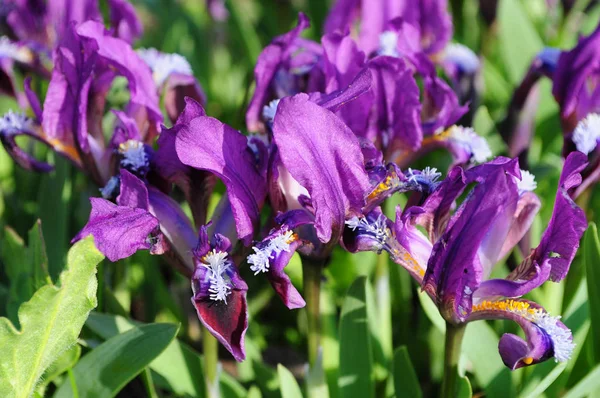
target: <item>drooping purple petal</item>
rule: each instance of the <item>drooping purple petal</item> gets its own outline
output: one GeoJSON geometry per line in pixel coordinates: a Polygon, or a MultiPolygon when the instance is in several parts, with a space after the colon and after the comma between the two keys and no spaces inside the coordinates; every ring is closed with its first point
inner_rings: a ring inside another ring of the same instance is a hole
{"type": "Polygon", "coordinates": [[[304,187],[308,190],[316,216],[315,223],[318,238],[325,243],[338,240],[342,232],[346,216],[359,212],[365,203],[365,196],[370,189],[369,180],[363,165],[364,161],[358,140],[349,128],[334,114],[310,101],[306,94],[299,94],[295,96],[282,99],[278,107],[273,126],[273,134],[283,163],[292,176],[304,187]]]}
{"type": "Polygon", "coordinates": [[[558,318],[550,315],[540,306],[533,302],[525,300],[507,300],[484,301],[474,306],[468,321],[482,320],[507,319],[515,322],[523,329],[525,336],[525,340],[513,334],[504,334],[501,338],[499,344],[499,351],[503,361],[508,368],[512,370],[542,362],[553,357],[558,363],[569,359],[575,346],[572,340],[572,333],[558,318]]]}
{"type": "Polygon", "coordinates": [[[213,118],[207,117],[199,117],[180,127],[175,140],[175,144],[177,155],[183,164],[201,170],[210,171],[219,177],[224,182],[236,221],[236,226],[239,238],[247,244],[251,241],[254,229],[258,221],[259,212],[266,195],[266,183],[263,177],[257,172],[253,157],[247,146],[247,139],[241,133],[213,118]]]}
{"type": "Polygon", "coordinates": [[[229,239],[216,233],[209,242],[206,226],[202,226],[200,230],[199,244],[194,253],[195,270],[192,279],[193,302],[199,318],[204,325],[234,357],[238,361],[245,360],[244,338],[248,324],[246,294],[248,287],[239,275],[237,267],[230,258],[229,250],[230,246],[229,239]]]}

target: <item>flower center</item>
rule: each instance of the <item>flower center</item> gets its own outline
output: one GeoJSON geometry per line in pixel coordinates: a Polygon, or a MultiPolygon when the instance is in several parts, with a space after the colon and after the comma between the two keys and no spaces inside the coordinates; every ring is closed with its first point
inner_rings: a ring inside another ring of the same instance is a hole
{"type": "Polygon", "coordinates": [[[478,69],[480,64],[477,55],[467,47],[458,43],[449,43],[445,49],[444,54],[444,61],[448,62],[457,66],[462,72],[470,74],[475,73],[478,69]]]}
{"type": "Polygon", "coordinates": [[[392,31],[386,31],[381,33],[379,37],[379,54],[386,56],[398,57],[399,53],[397,49],[398,39],[396,32],[392,31]]]}
{"type": "Polygon", "coordinates": [[[231,287],[227,273],[231,266],[231,263],[228,259],[228,253],[221,251],[212,250],[204,256],[202,258],[202,264],[208,271],[208,279],[210,283],[210,286],[208,290],[210,299],[216,301],[224,301],[227,305],[227,297],[231,292],[232,287],[231,287]]]}
{"type": "Polygon", "coordinates": [[[298,239],[298,236],[289,230],[280,233],[272,238],[261,247],[255,246],[253,247],[254,253],[248,256],[247,260],[250,265],[250,269],[257,275],[259,273],[268,271],[270,267],[270,260],[276,258],[282,251],[289,252],[291,243],[298,239]]]}
{"type": "Polygon", "coordinates": [[[422,171],[416,170],[409,168],[406,174],[407,179],[407,183],[419,186],[424,186],[428,188],[430,193],[438,186],[440,182],[438,181],[442,174],[438,172],[436,168],[426,167],[422,171]]]}
{"type": "Polygon", "coordinates": [[[147,49],[139,49],[137,52],[144,62],[149,66],[153,73],[153,78],[156,85],[160,87],[172,73],[178,73],[186,75],[193,75],[192,69],[186,58],[179,54],[173,53],[163,53],[153,48],[147,49]]]}
{"type": "Polygon", "coordinates": [[[455,142],[469,152],[470,152],[472,160],[478,163],[484,162],[492,156],[491,150],[486,140],[475,132],[472,128],[454,125],[445,131],[435,135],[439,139],[447,139],[455,142]]]}
{"type": "Polygon", "coordinates": [[[120,165],[125,168],[136,173],[144,171],[149,167],[149,160],[145,150],[144,144],[142,142],[135,140],[129,140],[120,144],[118,150],[122,157],[120,165]]]}
{"type": "Polygon", "coordinates": [[[521,170],[521,180],[517,180],[517,185],[520,196],[521,195],[526,192],[531,192],[537,188],[537,183],[535,180],[535,175],[526,170],[521,170]]]}
{"type": "Polygon", "coordinates": [[[391,236],[391,232],[387,225],[385,216],[379,214],[375,220],[370,220],[366,217],[357,217],[355,216],[345,221],[345,223],[351,230],[359,233],[360,234],[367,234],[376,241],[375,249],[378,251],[383,249],[391,236]]]}
{"type": "Polygon", "coordinates": [[[23,113],[19,112],[14,112],[10,110],[0,118],[0,131],[1,131],[7,134],[11,132],[15,132],[25,130],[31,130],[33,126],[33,121],[29,118],[23,113]]]}
{"type": "Polygon", "coordinates": [[[596,148],[598,140],[600,139],[600,114],[593,113],[587,115],[584,119],[579,122],[574,131],[572,139],[576,146],[577,150],[587,155],[596,148]]]}

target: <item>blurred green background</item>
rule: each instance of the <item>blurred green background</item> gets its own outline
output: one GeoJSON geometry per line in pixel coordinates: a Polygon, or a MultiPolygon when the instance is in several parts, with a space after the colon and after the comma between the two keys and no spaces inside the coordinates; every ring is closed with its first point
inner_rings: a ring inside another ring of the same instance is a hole
{"type": "MultiPolygon", "coordinates": [[[[429,299],[423,296],[406,272],[376,253],[349,254],[337,249],[325,272],[323,299],[323,360],[330,396],[361,396],[345,387],[342,376],[367,373],[377,396],[407,396],[414,378],[406,357],[407,352],[424,396],[436,395],[443,368],[443,323],[429,299]],[[369,327],[364,336],[356,331],[339,338],[347,326],[340,318],[343,303],[353,282],[363,275],[369,278],[352,285],[351,296],[363,304],[369,327]],[[339,363],[346,353],[366,345],[365,358],[353,356],[355,363],[339,363]],[[406,386],[404,393],[397,391],[398,384],[406,386]]],[[[134,1],[146,31],[135,47],[154,47],[162,51],[180,53],[187,58],[208,96],[207,113],[243,131],[245,110],[253,89],[253,66],[261,50],[275,36],[295,26],[298,11],[306,12],[313,24],[305,36],[318,41],[331,2],[319,0],[226,0],[230,16],[225,22],[212,21],[202,0],[148,0],[134,1]]],[[[503,117],[514,87],[518,85],[534,55],[545,46],[571,48],[580,34],[588,34],[599,24],[600,6],[579,0],[567,16],[559,5],[550,8],[545,0],[500,0],[495,24],[489,26],[480,18],[479,0],[451,1],[456,24],[454,41],[465,44],[482,57],[481,101],[476,105],[474,127],[478,133],[487,137],[495,155],[507,153],[495,127],[503,117]]],[[[573,331],[578,345],[573,359],[564,366],[550,361],[534,367],[511,372],[503,365],[497,350],[498,339],[504,332],[519,333],[515,324],[503,321],[470,323],[464,343],[464,367],[476,394],[492,397],[523,396],[562,396],[563,392],[590,380],[597,384],[568,396],[586,396],[595,391],[600,397],[600,357],[597,353],[600,336],[598,290],[600,279],[587,279],[581,250],[567,279],[559,284],[549,283],[529,295],[553,314],[563,314],[563,320],[573,331]]],[[[126,326],[126,320],[181,323],[177,340],[185,344],[148,370],[160,396],[203,396],[204,386],[200,360],[200,325],[190,301],[190,284],[159,258],[140,252],[129,259],[112,264],[105,260],[99,268],[98,307],[87,323],[79,343],[81,355],[126,326]]],[[[11,261],[7,226],[24,238],[37,219],[41,219],[50,275],[55,280],[63,268],[70,240],[88,220],[90,196],[98,196],[97,188],[65,161],[36,147],[39,156],[47,156],[57,169],[46,176],[21,170],[0,148],[0,226],[4,230],[0,245],[2,266],[11,261]]],[[[279,397],[284,374],[276,372],[280,362],[300,380],[304,377],[306,326],[304,311],[287,311],[264,278],[254,278],[247,268],[241,271],[248,284],[250,322],[246,342],[248,360],[237,365],[223,348],[220,352],[224,370],[222,396],[279,397]]],[[[535,134],[529,157],[531,171],[536,175],[542,208],[533,225],[532,246],[536,246],[551,214],[561,164],[562,134],[550,82],[543,79],[539,87],[539,105],[535,115],[535,134]]],[[[16,321],[15,287],[1,272],[0,301],[0,314],[16,321]]],[[[597,188],[581,199],[590,220],[600,221],[600,193],[597,188]]],[[[125,386],[120,396],[146,396],[148,392],[143,374],[125,386]]],[[[451,159],[443,153],[434,153],[420,163],[446,171],[451,159]]],[[[287,269],[295,285],[301,290],[303,272],[296,256],[287,269]]],[[[1,111],[18,108],[14,100],[1,98],[1,111]]],[[[399,197],[386,204],[389,215],[406,199],[399,197]]],[[[514,253],[506,262],[516,262],[529,253],[514,253]]],[[[494,273],[507,275],[507,264],[499,264],[494,273]]],[[[223,191],[221,186],[213,199],[214,204],[223,191]]],[[[55,385],[65,380],[65,375],[57,377],[55,385]]]]}

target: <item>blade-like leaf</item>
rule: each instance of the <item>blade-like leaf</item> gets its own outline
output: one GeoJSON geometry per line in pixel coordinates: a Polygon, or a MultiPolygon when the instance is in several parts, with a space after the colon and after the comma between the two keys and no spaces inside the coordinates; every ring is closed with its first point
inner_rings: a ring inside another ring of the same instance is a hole
{"type": "Polygon", "coordinates": [[[530,64],[536,55],[543,47],[543,43],[534,27],[532,22],[528,17],[521,3],[517,0],[501,0],[499,5],[498,14],[500,51],[510,80],[514,85],[518,84],[525,74],[530,64]]]}
{"type": "Polygon", "coordinates": [[[35,293],[30,301],[23,304],[19,310],[20,331],[16,330],[7,318],[0,318],[0,397],[29,397],[43,373],[63,352],[76,343],[81,329],[89,313],[96,305],[96,296],[97,282],[95,274],[97,265],[104,257],[95,249],[92,239],[88,238],[78,243],[69,251],[67,269],[60,275],[60,287],[52,285],[44,286],[35,293]]]}
{"type": "Polygon", "coordinates": [[[393,369],[394,385],[397,397],[406,396],[418,398],[423,396],[417,375],[415,371],[406,346],[402,346],[395,350],[393,361],[393,369]]]}
{"type": "Polygon", "coordinates": [[[471,398],[473,394],[472,393],[472,389],[470,381],[465,375],[458,380],[458,389],[457,398],[471,398]]]}
{"type": "Polygon", "coordinates": [[[600,389],[600,365],[598,365],[590,371],[586,377],[585,377],[566,394],[562,398],[581,398],[589,395],[596,390],[600,389]]]}
{"type": "Polygon", "coordinates": [[[589,311],[591,322],[591,333],[593,346],[594,362],[596,364],[600,363],[600,269],[598,269],[598,262],[600,259],[600,242],[596,225],[591,222],[583,238],[583,253],[587,283],[588,293],[589,311]]]}
{"type": "Polygon", "coordinates": [[[279,379],[281,391],[281,398],[302,398],[303,396],[300,388],[298,385],[296,380],[291,372],[279,363],[277,368],[279,379]]]}
{"type": "MultiPolygon", "coordinates": [[[[73,373],[79,396],[86,397],[109,397],[114,396],[131,380],[137,375],[163,351],[176,336],[179,326],[172,324],[157,324],[139,326],[111,338],[84,356],[73,369],[73,373]]],[[[55,395],[55,398],[74,396],[71,383],[63,383],[55,395]]]]}
{"type": "Polygon", "coordinates": [[[343,303],[340,324],[340,366],[338,382],[340,397],[357,397],[364,398],[374,396],[373,367],[373,355],[371,345],[371,338],[368,321],[367,297],[369,285],[366,277],[359,277],[351,286],[343,303]]]}

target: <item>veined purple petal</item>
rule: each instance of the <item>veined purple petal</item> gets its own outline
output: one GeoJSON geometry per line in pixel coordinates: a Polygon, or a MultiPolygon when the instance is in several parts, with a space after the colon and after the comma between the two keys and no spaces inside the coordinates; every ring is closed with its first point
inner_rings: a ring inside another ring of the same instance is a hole
{"type": "Polygon", "coordinates": [[[91,198],[92,208],[89,221],[73,240],[75,242],[90,234],[94,236],[95,243],[98,248],[109,260],[114,262],[120,259],[126,258],[134,254],[137,250],[150,249],[158,244],[162,238],[158,230],[159,221],[146,210],[142,209],[116,205],[106,200],[98,198],[91,198]]]}
{"type": "Polygon", "coordinates": [[[224,182],[236,221],[236,226],[239,238],[247,244],[251,241],[254,229],[258,222],[259,212],[266,195],[266,184],[264,178],[257,172],[253,157],[247,146],[247,139],[241,133],[213,118],[207,117],[197,117],[186,125],[182,125],[176,137],[176,152],[183,164],[202,170],[207,170],[217,175],[224,182]]]}
{"type": "Polygon", "coordinates": [[[480,181],[450,220],[446,231],[434,245],[423,282],[423,289],[437,296],[438,305],[442,314],[449,322],[462,323],[470,313],[472,301],[472,293],[478,288],[486,271],[479,254],[480,248],[489,233],[493,232],[495,224],[507,222],[505,208],[516,208],[518,197],[516,182],[513,175],[507,173],[517,162],[511,162],[487,164],[467,171],[467,182],[480,181]]]}
{"type": "Polygon", "coordinates": [[[358,214],[365,203],[365,196],[370,189],[369,180],[363,165],[364,161],[358,140],[349,128],[334,114],[310,101],[307,94],[300,94],[280,100],[273,126],[273,134],[283,163],[292,176],[308,190],[316,216],[315,223],[318,238],[325,243],[338,240],[341,235],[346,217],[354,213],[358,214]]]}

